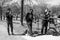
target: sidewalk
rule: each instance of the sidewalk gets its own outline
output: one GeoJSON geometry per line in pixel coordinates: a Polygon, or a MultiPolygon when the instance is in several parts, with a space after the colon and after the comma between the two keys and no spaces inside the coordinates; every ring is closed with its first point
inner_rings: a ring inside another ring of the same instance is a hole
{"type": "MultiPolygon", "coordinates": [[[[7,32],[7,27],[6,22],[4,22],[0,21],[0,40],[60,40],[60,36],[56,36],[48,35],[44,35],[40,36],[42,35],[36,37],[32,37],[27,35],[22,36],[20,35],[11,35],[9,36],[7,32]]],[[[19,24],[14,24],[14,33],[18,33],[18,34],[22,33],[25,29],[26,28],[22,29],[24,28],[19,24]]]]}
{"type": "Polygon", "coordinates": [[[0,22],[0,40],[27,40],[23,38],[24,37],[18,36],[10,35],[10,37],[7,33],[7,29],[3,24],[5,23],[1,24],[0,22]]]}

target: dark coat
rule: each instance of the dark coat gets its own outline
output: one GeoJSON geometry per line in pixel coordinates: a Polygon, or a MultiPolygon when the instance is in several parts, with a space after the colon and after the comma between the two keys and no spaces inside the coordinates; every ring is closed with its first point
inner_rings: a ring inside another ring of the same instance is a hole
{"type": "Polygon", "coordinates": [[[44,25],[48,25],[50,15],[48,13],[46,16],[46,12],[45,12],[42,23],[44,25]]]}
{"type": "Polygon", "coordinates": [[[10,23],[12,22],[13,16],[14,15],[9,14],[9,12],[6,13],[7,22],[10,23]]]}
{"type": "Polygon", "coordinates": [[[33,20],[33,14],[29,13],[27,13],[25,20],[26,18],[26,22],[32,22],[33,20]],[[31,18],[30,16],[31,14],[31,18]]]}

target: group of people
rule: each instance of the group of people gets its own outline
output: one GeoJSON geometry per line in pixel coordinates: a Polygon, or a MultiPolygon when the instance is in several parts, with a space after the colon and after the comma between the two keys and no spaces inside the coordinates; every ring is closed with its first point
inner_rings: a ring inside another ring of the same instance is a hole
{"type": "MultiPolygon", "coordinates": [[[[43,35],[47,34],[48,24],[48,22],[53,22],[51,21],[50,20],[50,15],[51,11],[49,11],[46,9],[44,13],[43,18],[41,18],[42,20],[42,26],[41,31],[41,35],[43,35]],[[45,29],[45,34],[44,31],[44,27],[45,29]]],[[[28,29],[22,34],[24,34],[28,33],[30,36],[34,36],[34,32],[32,30],[32,24],[34,19],[33,16],[33,11],[34,10],[30,9],[30,13],[27,13],[26,17],[26,21],[28,26],[28,29]]]]}
{"type": "MultiPolygon", "coordinates": [[[[32,23],[34,18],[33,17],[33,9],[30,9],[30,12],[27,13],[25,18],[26,20],[26,24],[27,22],[28,29],[23,33],[21,34],[25,34],[24,35],[28,33],[30,36],[33,36],[34,34],[32,30],[32,23]]],[[[7,24],[8,28],[7,26],[8,31],[8,35],[10,35],[10,31],[8,30],[11,28],[11,32],[13,36],[14,35],[13,30],[13,24],[12,19],[13,21],[13,15],[11,14],[11,10],[12,9],[8,8],[6,14],[7,24]],[[10,28],[9,28],[9,27],[10,27],[10,28]]],[[[47,34],[48,23],[49,21],[50,14],[48,14],[52,11],[46,11],[45,10],[44,15],[42,22],[42,25],[41,34],[44,34],[43,30],[44,32],[44,27],[45,29],[45,34],[47,34]]]]}
{"type": "MultiPolygon", "coordinates": [[[[14,35],[13,30],[13,17],[12,12],[10,8],[8,8],[6,14],[7,25],[8,35],[9,35],[13,34],[11,35],[14,35]],[[10,34],[10,30],[11,30],[11,34],[10,34]]],[[[33,14],[33,10],[31,9],[30,8],[31,12],[29,13],[27,13],[26,18],[25,17],[26,21],[27,24],[29,29],[29,33],[32,34],[32,26],[33,16],[32,12],[33,14]]]]}

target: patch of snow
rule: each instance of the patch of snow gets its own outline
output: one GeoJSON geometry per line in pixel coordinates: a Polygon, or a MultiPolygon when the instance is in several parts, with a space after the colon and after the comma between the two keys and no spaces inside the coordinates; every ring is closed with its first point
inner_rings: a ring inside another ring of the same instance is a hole
{"type": "Polygon", "coordinates": [[[57,35],[57,37],[50,35],[45,35],[43,36],[39,36],[35,37],[25,36],[21,36],[24,38],[28,40],[60,40],[60,36],[58,37],[57,35]]]}

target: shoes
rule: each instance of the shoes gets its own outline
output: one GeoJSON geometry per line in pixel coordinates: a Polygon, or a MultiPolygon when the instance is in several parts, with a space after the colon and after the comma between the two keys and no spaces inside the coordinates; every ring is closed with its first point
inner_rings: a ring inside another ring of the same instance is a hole
{"type": "Polygon", "coordinates": [[[44,34],[39,34],[42,35],[46,35],[44,34]]]}
{"type": "Polygon", "coordinates": [[[11,34],[14,35],[14,33],[11,34]]]}
{"type": "Polygon", "coordinates": [[[38,34],[38,32],[36,31],[34,31],[34,34],[38,34]]]}
{"type": "Polygon", "coordinates": [[[36,35],[32,34],[33,35],[29,35],[32,37],[36,37],[36,35]]]}
{"type": "Polygon", "coordinates": [[[21,34],[23,35],[27,34],[27,30],[23,33],[21,34]]]}

